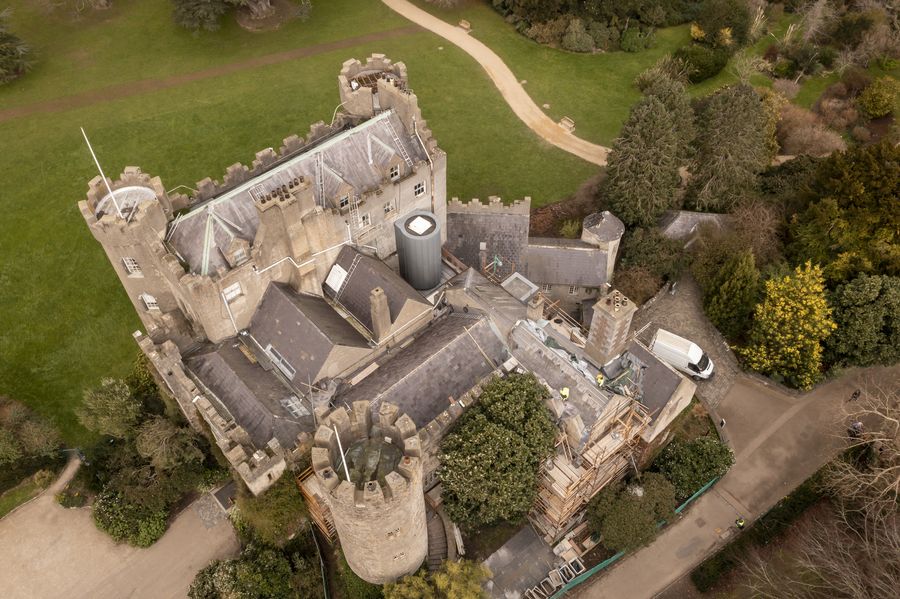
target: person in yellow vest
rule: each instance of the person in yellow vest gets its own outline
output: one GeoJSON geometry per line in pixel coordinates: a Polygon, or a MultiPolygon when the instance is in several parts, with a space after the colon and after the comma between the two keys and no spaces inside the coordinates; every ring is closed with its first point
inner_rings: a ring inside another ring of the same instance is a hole
{"type": "Polygon", "coordinates": [[[560,394],[563,400],[567,400],[569,397],[570,392],[568,387],[564,387],[560,390],[560,394]]]}
{"type": "Polygon", "coordinates": [[[605,380],[603,375],[602,373],[598,373],[596,377],[596,382],[598,387],[602,387],[603,384],[605,380]]]}

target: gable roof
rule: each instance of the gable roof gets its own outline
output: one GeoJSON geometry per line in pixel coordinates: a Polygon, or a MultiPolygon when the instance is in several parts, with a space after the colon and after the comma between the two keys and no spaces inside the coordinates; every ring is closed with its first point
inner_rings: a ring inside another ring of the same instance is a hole
{"type": "Polygon", "coordinates": [[[426,160],[424,149],[405,128],[401,120],[392,109],[302,150],[296,155],[277,162],[272,168],[232,189],[196,206],[170,223],[167,237],[170,244],[187,264],[192,273],[207,275],[221,268],[229,268],[224,254],[234,237],[253,243],[259,224],[258,213],[251,193],[266,193],[301,177],[316,183],[313,187],[317,205],[324,205],[328,199],[336,197],[346,184],[360,194],[380,186],[392,161],[405,152],[413,161],[426,160]],[[318,184],[317,172],[321,172],[321,191],[318,184]],[[319,155],[323,168],[316,169],[319,155]]]}
{"type": "Polygon", "coordinates": [[[353,387],[339,393],[335,401],[350,406],[355,401],[369,401],[376,411],[383,400],[397,405],[401,412],[408,414],[419,428],[424,427],[449,406],[449,397],[459,398],[508,358],[505,345],[494,331],[488,318],[479,311],[470,310],[468,314],[455,312],[435,321],[409,345],[379,365],[375,371],[353,387]]]}
{"type": "Polygon", "coordinates": [[[420,303],[423,307],[431,304],[399,275],[378,259],[367,256],[346,244],[341,250],[323,287],[324,293],[344,308],[369,331],[373,330],[370,303],[370,293],[376,287],[382,288],[387,298],[392,323],[396,322],[399,315],[408,302],[420,303]],[[332,274],[336,275],[342,271],[343,275],[332,278],[332,274]],[[332,285],[338,286],[336,290],[332,285]]]}
{"type": "Polygon", "coordinates": [[[522,263],[520,269],[530,281],[540,284],[570,285],[584,287],[601,287],[606,283],[607,251],[579,240],[548,238],[532,238],[522,254],[522,263]]]}
{"type": "Polygon", "coordinates": [[[343,318],[321,297],[296,293],[286,285],[278,283],[270,283],[250,323],[249,330],[254,340],[264,349],[270,344],[285,358],[296,371],[294,379],[305,383],[309,380],[316,382],[333,348],[337,345],[368,349],[367,341],[352,325],[343,318]]]}
{"type": "Polygon", "coordinates": [[[277,438],[282,447],[291,448],[295,445],[298,434],[315,429],[312,414],[298,416],[291,413],[281,401],[289,401],[293,394],[273,373],[263,369],[258,363],[254,364],[240,350],[236,341],[232,339],[210,348],[206,352],[188,357],[184,361],[190,371],[213,396],[211,400],[224,407],[238,425],[246,431],[257,448],[263,448],[272,437],[277,438]]]}
{"type": "Polygon", "coordinates": [[[640,391],[640,401],[647,409],[652,418],[651,422],[656,419],[685,378],[670,366],[658,358],[644,345],[635,340],[628,346],[628,355],[634,368],[636,382],[640,391]]]}

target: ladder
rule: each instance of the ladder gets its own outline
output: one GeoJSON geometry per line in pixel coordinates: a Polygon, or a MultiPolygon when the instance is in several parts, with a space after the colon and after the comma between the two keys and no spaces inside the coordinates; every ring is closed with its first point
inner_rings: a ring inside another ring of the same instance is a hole
{"type": "Polygon", "coordinates": [[[413,163],[405,147],[402,143],[391,120],[388,117],[385,122],[394,142],[399,150],[401,156],[409,167],[413,167],[413,163]]]}
{"type": "Polygon", "coordinates": [[[358,201],[358,196],[355,194],[353,194],[350,199],[350,203],[349,208],[351,227],[360,228],[359,216],[358,201]]]}
{"type": "Polygon", "coordinates": [[[316,182],[319,198],[318,196],[319,205],[324,207],[325,203],[324,170],[324,160],[321,152],[316,154],[315,175],[316,182]]]}

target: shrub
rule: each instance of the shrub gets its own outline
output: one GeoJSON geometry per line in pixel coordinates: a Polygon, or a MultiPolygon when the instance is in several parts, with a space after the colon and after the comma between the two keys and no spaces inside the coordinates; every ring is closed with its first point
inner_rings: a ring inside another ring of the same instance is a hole
{"type": "Polygon", "coordinates": [[[655,228],[639,228],[626,235],[622,245],[621,267],[641,267],[645,268],[655,275],[670,281],[678,278],[686,265],[686,259],[680,242],[666,238],[655,228]]]}
{"type": "Polygon", "coordinates": [[[877,79],[860,94],[857,101],[861,109],[871,118],[879,118],[890,114],[893,110],[898,97],[900,94],[900,82],[890,76],[884,76],[877,79]]]}
{"type": "Polygon", "coordinates": [[[733,451],[716,437],[704,436],[688,442],[674,441],[667,446],[655,463],[655,468],[673,484],[679,499],[687,499],[714,478],[723,476],[734,462],[733,451]]]}
{"type": "Polygon", "coordinates": [[[847,48],[854,48],[859,45],[867,31],[874,25],[874,20],[870,14],[858,12],[848,12],[835,22],[829,33],[829,41],[839,46],[847,48]]]}
{"type": "Polygon", "coordinates": [[[836,289],[830,297],[830,302],[834,308],[834,317],[839,333],[831,336],[825,342],[826,358],[828,362],[842,366],[869,366],[877,364],[890,365],[900,360],[900,277],[870,276],[863,274],[836,289]]]}
{"type": "Polygon", "coordinates": [[[138,547],[148,547],[158,540],[165,532],[168,514],[166,510],[154,510],[127,500],[117,493],[110,491],[105,491],[99,495],[93,507],[93,518],[98,528],[104,531],[118,542],[125,542],[138,547]]]}
{"type": "Polygon", "coordinates": [[[720,48],[713,48],[699,44],[692,44],[682,47],[677,50],[674,56],[693,67],[689,76],[689,82],[697,83],[717,75],[727,64],[730,54],[728,50],[720,48]]]}
{"type": "Polygon", "coordinates": [[[565,33],[569,24],[569,17],[560,17],[552,20],[540,23],[535,23],[528,28],[525,33],[526,36],[541,44],[558,44],[565,33]]]}
{"type": "Polygon", "coordinates": [[[789,100],[795,98],[800,90],[800,84],[790,79],[775,79],[772,86],[774,90],[789,100]]]}
{"type": "Polygon", "coordinates": [[[268,545],[283,546],[287,541],[301,530],[308,521],[306,505],[294,479],[290,473],[284,473],[281,478],[261,495],[254,497],[243,491],[238,494],[237,503],[241,518],[252,530],[256,538],[268,545]]]}
{"type": "Polygon", "coordinates": [[[620,44],[622,50],[628,52],[637,52],[647,47],[650,36],[642,34],[639,28],[635,27],[630,27],[623,32],[620,44]]]}
{"type": "Polygon", "coordinates": [[[577,219],[568,219],[563,222],[560,228],[559,232],[562,237],[569,239],[577,239],[581,236],[582,222],[577,219]]]}
{"type": "Polygon", "coordinates": [[[0,11],[0,85],[7,83],[19,77],[31,69],[33,64],[31,48],[15,35],[9,31],[6,22],[10,14],[9,9],[0,11]]]}
{"type": "Polygon", "coordinates": [[[82,507],[86,504],[87,498],[83,492],[77,491],[70,491],[67,489],[56,495],[56,500],[58,504],[65,508],[78,508],[82,507]]]}
{"type": "MultiPolygon", "coordinates": [[[[821,99],[816,106],[816,110],[821,117],[825,125],[839,131],[845,130],[859,119],[859,113],[852,104],[852,100],[835,97],[821,99]]],[[[844,85],[839,83],[838,86],[844,85]]]]}
{"type": "Polygon", "coordinates": [[[740,46],[747,42],[751,19],[747,3],[742,0],[705,0],[700,7],[697,17],[697,24],[705,33],[705,41],[709,43],[721,43],[723,39],[723,31],[729,31],[727,36],[740,46]]]}
{"type": "Polygon", "coordinates": [[[827,155],[835,151],[845,149],[846,145],[840,135],[824,126],[814,113],[789,103],[782,110],[782,117],[777,126],[777,138],[783,154],[792,155],[801,155],[806,154],[816,156],[827,155]]]}
{"type": "Polygon", "coordinates": [[[582,20],[574,17],[570,22],[562,39],[561,44],[564,49],[575,52],[587,53],[593,51],[593,38],[588,33],[582,20]]]}
{"type": "Polygon", "coordinates": [[[750,319],[759,294],[759,273],[756,267],[753,254],[746,250],[731,257],[717,274],[710,288],[710,292],[704,298],[704,307],[709,318],[725,337],[732,340],[740,338],[749,327],[750,319]]]}
{"type": "Polygon", "coordinates": [[[868,143],[871,139],[871,132],[866,126],[858,125],[852,128],[851,134],[854,140],[861,143],[868,143]]]}
{"type": "Polygon", "coordinates": [[[647,268],[639,266],[617,268],[614,279],[615,287],[639,306],[655,295],[663,285],[662,277],[657,275],[647,268]]]}
{"type": "Polygon", "coordinates": [[[177,25],[193,31],[205,30],[210,31],[219,30],[221,17],[231,8],[227,0],[173,0],[174,4],[173,17],[177,25]]]}
{"type": "Polygon", "coordinates": [[[675,503],[675,488],[664,476],[654,472],[647,472],[642,475],[641,479],[627,486],[620,483],[610,484],[597,495],[588,506],[588,516],[591,528],[600,534],[602,544],[612,551],[630,550],[646,544],[656,536],[660,522],[671,519],[674,513],[675,503]]]}
{"type": "Polygon", "coordinates": [[[872,83],[872,77],[864,70],[855,66],[849,68],[843,73],[841,81],[845,85],[850,96],[856,96],[872,83]]]}

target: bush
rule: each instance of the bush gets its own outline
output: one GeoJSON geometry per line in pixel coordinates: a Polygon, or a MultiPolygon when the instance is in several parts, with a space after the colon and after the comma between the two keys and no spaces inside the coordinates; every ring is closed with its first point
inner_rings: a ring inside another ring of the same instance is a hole
{"type": "MultiPolygon", "coordinates": [[[[859,114],[850,99],[835,97],[831,98],[823,98],[817,103],[816,110],[821,117],[824,124],[838,131],[843,131],[858,120],[859,114]]],[[[843,84],[838,83],[837,86],[843,87],[843,84]]]]}
{"type": "Polygon", "coordinates": [[[343,590],[347,599],[381,599],[383,595],[381,586],[372,584],[362,579],[354,573],[347,563],[343,553],[339,551],[339,567],[338,572],[343,585],[343,590]]]}
{"type": "Polygon", "coordinates": [[[33,63],[31,59],[31,48],[15,35],[8,30],[6,21],[11,12],[7,9],[0,11],[0,85],[7,83],[19,77],[31,69],[33,63]]]}
{"type": "Polygon", "coordinates": [[[600,534],[603,545],[612,551],[622,551],[634,549],[648,543],[656,536],[659,524],[672,518],[676,504],[674,487],[663,475],[653,472],[645,472],[640,480],[626,486],[621,483],[607,485],[589,504],[587,513],[592,530],[600,534]]]}
{"type": "Polygon", "coordinates": [[[877,79],[860,94],[857,101],[861,109],[871,118],[879,118],[890,114],[893,110],[898,97],[900,94],[900,82],[890,76],[884,76],[877,79]]]}
{"type": "Polygon", "coordinates": [[[843,73],[841,81],[845,85],[850,96],[856,96],[869,86],[872,82],[872,77],[864,70],[855,66],[849,68],[843,73]]]}
{"type": "Polygon", "coordinates": [[[597,21],[592,21],[588,27],[588,33],[591,37],[593,41],[593,45],[597,48],[605,51],[617,49],[620,35],[617,29],[609,27],[606,23],[597,21]]]}
{"type": "Polygon", "coordinates": [[[173,0],[174,4],[173,17],[177,25],[193,31],[205,30],[210,31],[219,30],[221,17],[231,8],[227,0],[173,0]]]}
{"type": "Polygon", "coordinates": [[[806,154],[816,156],[827,155],[835,151],[845,149],[846,145],[840,135],[824,126],[814,113],[789,103],[782,109],[781,118],[776,129],[778,141],[783,154],[792,155],[801,155],[806,154]]]}
{"type": "Polygon", "coordinates": [[[526,36],[541,44],[558,44],[565,33],[569,25],[569,21],[568,17],[561,17],[548,21],[531,25],[525,32],[526,36]]]}
{"type": "Polygon", "coordinates": [[[583,21],[577,18],[573,18],[570,22],[562,39],[561,44],[564,49],[575,52],[587,53],[593,51],[593,39],[586,30],[583,21]]]}
{"type": "Polygon", "coordinates": [[[268,545],[281,547],[308,523],[306,505],[293,477],[289,472],[282,475],[280,479],[259,496],[254,497],[242,489],[237,498],[237,504],[241,518],[252,530],[256,538],[268,545]]]}
{"type": "Polygon", "coordinates": [[[684,501],[713,479],[724,475],[734,462],[734,455],[730,448],[715,437],[703,436],[688,442],[674,441],[667,446],[654,464],[655,468],[673,484],[678,498],[684,501]]]}
{"type": "Polygon", "coordinates": [[[868,143],[871,139],[871,132],[866,126],[858,125],[852,128],[851,134],[854,140],[861,143],[868,143]]]}
{"type": "Polygon", "coordinates": [[[725,337],[731,340],[739,339],[749,327],[750,319],[759,295],[759,273],[756,267],[753,254],[746,250],[731,257],[714,279],[710,291],[704,298],[704,308],[711,321],[725,337]]]}
{"type": "Polygon", "coordinates": [[[800,84],[790,79],[775,79],[772,86],[774,90],[789,100],[796,97],[800,90],[800,84]]]}
{"type": "Polygon", "coordinates": [[[680,242],[666,238],[656,229],[646,229],[638,228],[626,236],[622,246],[621,266],[626,268],[643,267],[655,275],[669,281],[678,279],[686,264],[686,258],[680,242]]]}
{"type": "Polygon", "coordinates": [[[110,491],[105,491],[99,495],[93,507],[93,518],[98,528],[104,531],[118,542],[125,542],[138,547],[148,547],[158,540],[165,532],[168,514],[166,510],[154,510],[127,500],[117,493],[110,491]]]}
{"type": "Polygon", "coordinates": [[[682,47],[677,50],[674,56],[693,67],[688,77],[691,83],[697,83],[717,75],[727,64],[730,54],[727,49],[719,48],[713,48],[699,44],[692,44],[682,47]]]}
{"type": "Polygon", "coordinates": [[[647,268],[639,266],[617,268],[613,281],[615,287],[638,306],[644,303],[655,295],[663,285],[663,281],[661,277],[655,274],[647,268]]]}
{"type": "Polygon", "coordinates": [[[620,44],[622,50],[628,52],[634,53],[644,49],[648,46],[652,38],[652,34],[642,34],[639,28],[635,27],[630,27],[623,32],[620,44]]]}
{"type": "Polygon", "coordinates": [[[577,239],[581,236],[582,223],[579,219],[566,219],[561,226],[559,232],[562,237],[569,239],[577,239]]]}
{"type": "Polygon", "coordinates": [[[77,491],[70,491],[67,489],[56,495],[56,500],[58,504],[65,508],[78,508],[82,507],[86,504],[87,498],[84,493],[77,491]]]}
{"type": "Polygon", "coordinates": [[[721,45],[730,45],[725,40],[730,39],[739,46],[744,44],[748,38],[751,18],[747,3],[742,0],[705,0],[700,7],[696,22],[705,34],[705,42],[710,43],[717,43],[721,45]]]}

